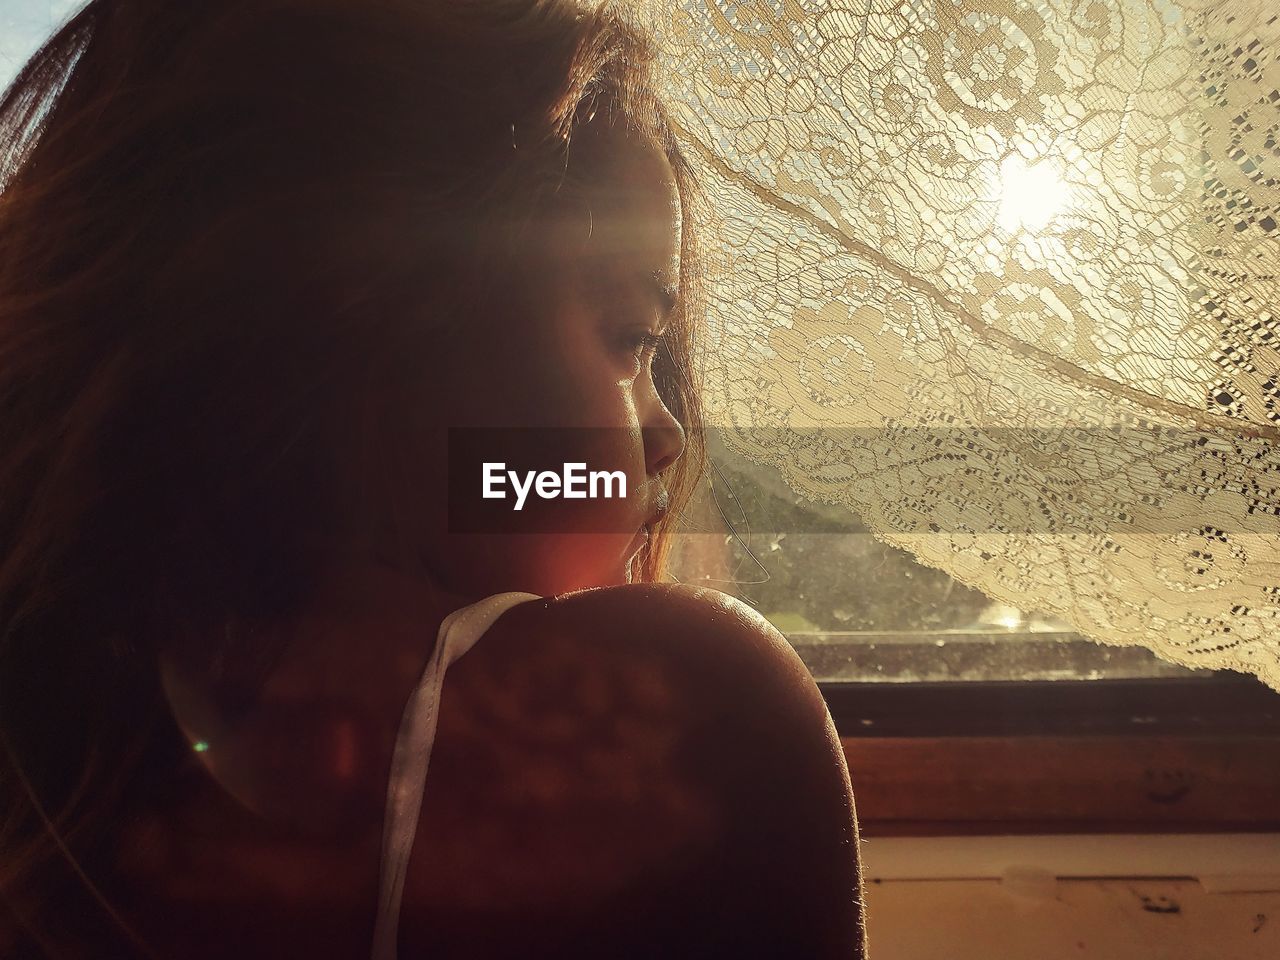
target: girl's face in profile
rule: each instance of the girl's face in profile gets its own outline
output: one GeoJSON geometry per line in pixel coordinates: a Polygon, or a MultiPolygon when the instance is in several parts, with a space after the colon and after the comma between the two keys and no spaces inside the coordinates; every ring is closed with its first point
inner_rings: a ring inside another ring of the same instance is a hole
{"type": "Polygon", "coordinates": [[[447,494],[433,499],[446,507],[443,537],[431,545],[430,565],[443,582],[462,594],[515,589],[550,595],[580,588],[628,583],[647,539],[645,526],[668,508],[662,472],[681,456],[685,434],[658,392],[652,367],[680,285],[681,202],[670,164],[658,150],[593,122],[578,130],[571,145],[573,161],[590,173],[567,179],[556,196],[555,213],[529,226],[519,252],[536,284],[524,310],[474,324],[475,335],[462,351],[464,360],[444,372],[445,423],[466,446],[466,465],[454,445],[447,494]],[[541,497],[531,488],[521,511],[515,511],[516,485],[509,476],[498,488],[506,498],[481,500],[482,462],[503,463],[525,483],[529,469],[562,471],[563,463],[584,463],[586,471],[620,471],[626,477],[625,496],[576,498],[541,497]],[[487,519],[482,525],[463,519],[478,507],[487,519]]]}

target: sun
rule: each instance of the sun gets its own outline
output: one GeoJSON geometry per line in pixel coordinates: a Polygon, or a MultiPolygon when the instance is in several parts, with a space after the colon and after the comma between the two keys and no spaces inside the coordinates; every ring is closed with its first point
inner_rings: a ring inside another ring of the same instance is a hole
{"type": "Polygon", "coordinates": [[[1060,169],[1049,159],[1043,159],[1029,166],[1021,156],[1015,154],[1008,157],[1002,162],[999,176],[994,187],[992,199],[998,199],[1000,203],[997,221],[1002,228],[1011,233],[1021,230],[1034,231],[1041,230],[1066,207],[1071,192],[1062,177],[1060,169]]]}

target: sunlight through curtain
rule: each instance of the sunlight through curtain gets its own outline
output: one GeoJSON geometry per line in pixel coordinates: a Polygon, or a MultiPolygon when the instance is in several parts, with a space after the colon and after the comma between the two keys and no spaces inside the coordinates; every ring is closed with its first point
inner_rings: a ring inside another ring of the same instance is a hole
{"type": "Polygon", "coordinates": [[[682,137],[704,176],[714,231],[707,391],[712,423],[735,451],[778,469],[793,489],[810,500],[847,505],[882,539],[1007,604],[1053,614],[1104,644],[1141,645],[1180,665],[1248,671],[1280,691],[1280,254],[1280,9],[1268,0],[746,0],[684,0],[649,4],[682,137]]]}

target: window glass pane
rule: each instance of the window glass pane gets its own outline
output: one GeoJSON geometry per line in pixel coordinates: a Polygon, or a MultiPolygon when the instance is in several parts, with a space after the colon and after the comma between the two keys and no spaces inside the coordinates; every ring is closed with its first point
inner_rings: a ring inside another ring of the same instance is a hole
{"type": "Polygon", "coordinates": [[[709,451],[713,465],[686,517],[672,556],[672,572],[680,581],[711,586],[733,594],[757,609],[789,638],[818,680],[909,682],[920,681],[1095,679],[1205,675],[1210,671],[1192,671],[1160,660],[1144,648],[1106,646],[1078,636],[1066,624],[1033,610],[1020,610],[1004,605],[913,559],[909,553],[876,540],[845,508],[811,503],[790,490],[775,469],[758,465],[728,450],[712,432],[709,451]],[[804,532],[825,527],[846,530],[838,533],[804,532]]]}

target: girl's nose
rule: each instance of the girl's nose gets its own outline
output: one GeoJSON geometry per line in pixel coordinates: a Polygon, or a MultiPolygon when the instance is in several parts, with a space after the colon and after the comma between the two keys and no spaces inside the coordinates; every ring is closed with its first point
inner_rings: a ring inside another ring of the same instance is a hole
{"type": "Polygon", "coordinates": [[[647,471],[651,475],[657,475],[675,463],[682,454],[685,446],[685,433],[679,422],[662,406],[664,423],[643,428],[647,471]]]}

